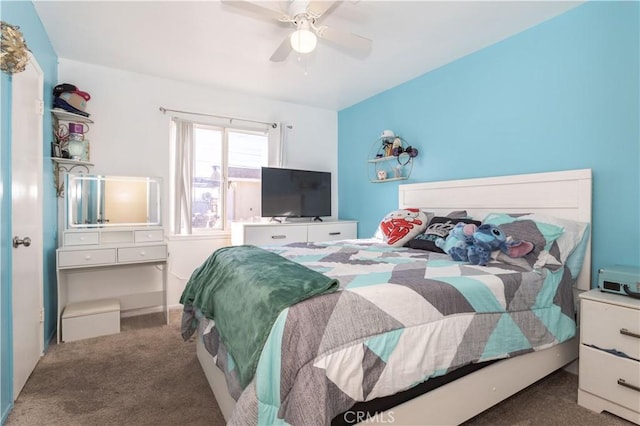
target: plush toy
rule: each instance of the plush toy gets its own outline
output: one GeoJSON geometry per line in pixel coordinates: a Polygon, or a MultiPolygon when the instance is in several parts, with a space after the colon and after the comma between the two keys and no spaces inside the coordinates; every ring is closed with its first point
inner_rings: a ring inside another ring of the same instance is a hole
{"type": "Polygon", "coordinates": [[[488,264],[491,257],[491,251],[500,250],[509,256],[515,258],[522,257],[531,252],[534,247],[533,243],[526,241],[519,241],[505,235],[503,231],[498,226],[490,224],[481,224],[473,234],[472,240],[471,244],[467,247],[468,260],[471,264],[484,265],[488,264]]]}
{"type": "Polygon", "coordinates": [[[522,257],[531,252],[534,247],[533,243],[526,241],[521,241],[515,240],[511,237],[507,237],[504,233],[498,226],[490,224],[484,224],[477,227],[472,224],[458,223],[450,232],[446,239],[439,238],[435,243],[439,247],[455,261],[468,261],[469,263],[483,266],[488,264],[491,257],[491,253],[496,250],[500,250],[509,256],[515,258],[522,257]]]}
{"type": "Polygon", "coordinates": [[[468,261],[468,247],[473,241],[473,235],[477,228],[476,224],[469,224],[459,221],[449,233],[446,239],[442,238],[436,239],[435,244],[446,253],[450,255],[453,260],[460,261],[468,261]]]}

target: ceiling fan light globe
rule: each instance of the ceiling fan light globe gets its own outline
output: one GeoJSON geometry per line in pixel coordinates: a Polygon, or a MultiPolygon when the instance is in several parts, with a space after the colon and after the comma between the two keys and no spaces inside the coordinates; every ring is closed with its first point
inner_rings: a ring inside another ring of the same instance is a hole
{"type": "Polygon", "coordinates": [[[315,48],[317,44],[317,38],[315,34],[311,31],[306,29],[300,29],[291,34],[290,39],[292,49],[300,53],[308,53],[312,52],[315,48]]]}

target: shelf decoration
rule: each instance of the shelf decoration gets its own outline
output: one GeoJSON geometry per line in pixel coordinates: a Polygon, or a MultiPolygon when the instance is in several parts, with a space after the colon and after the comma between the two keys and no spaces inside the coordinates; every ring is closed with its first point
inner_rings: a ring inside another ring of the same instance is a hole
{"type": "Polygon", "coordinates": [[[392,130],[384,130],[379,138],[376,139],[371,146],[367,159],[369,180],[373,183],[380,183],[408,179],[411,173],[413,165],[413,159],[418,156],[418,150],[407,143],[403,138],[397,135],[392,130]]]}
{"type": "Polygon", "coordinates": [[[1,32],[0,53],[0,70],[9,74],[18,73],[24,71],[29,60],[29,50],[25,41],[23,35],[18,26],[14,26],[3,21],[0,21],[1,32]]]}

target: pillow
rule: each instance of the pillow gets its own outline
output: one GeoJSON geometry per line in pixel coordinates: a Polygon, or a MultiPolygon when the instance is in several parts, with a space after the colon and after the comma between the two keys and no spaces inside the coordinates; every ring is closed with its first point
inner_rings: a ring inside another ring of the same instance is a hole
{"type": "Polygon", "coordinates": [[[588,223],[585,231],[579,243],[568,257],[564,265],[569,269],[573,279],[577,279],[578,276],[582,268],[590,235],[590,227],[588,223]]]}
{"type": "Polygon", "coordinates": [[[469,218],[466,210],[455,210],[457,211],[452,211],[447,214],[446,217],[450,218],[459,219],[465,219],[469,218]]]}
{"type": "MultiPolygon", "coordinates": [[[[381,229],[379,225],[372,237],[386,243],[386,238],[381,229]]],[[[425,223],[428,224],[430,221],[435,215],[433,212],[430,212],[422,210],[421,211],[426,217],[425,223]]],[[[385,216],[385,218],[393,213],[394,212],[392,212],[385,216]]],[[[409,210],[413,210],[413,208],[408,208],[409,210]]]]}
{"type": "Polygon", "coordinates": [[[584,260],[589,234],[590,227],[588,223],[546,215],[538,213],[533,213],[519,216],[520,219],[530,219],[539,222],[561,226],[564,230],[563,234],[557,239],[549,250],[551,254],[563,264],[568,267],[574,279],[576,278],[580,271],[584,260]]]}
{"type": "Polygon", "coordinates": [[[428,218],[426,213],[418,209],[412,208],[398,210],[391,212],[384,217],[380,223],[376,236],[389,245],[396,247],[401,247],[418,234],[422,233],[427,226],[428,218]]]}
{"type": "Polygon", "coordinates": [[[563,227],[551,223],[535,220],[529,214],[519,214],[489,213],[482,222],[499,226],[503,230],[506,235],[518,240],[525,240],[534,243],[534,250],[522,258],[534,269],[538,269],[545,266],[553,270],[558,269],[562,264],[561,257],[559,251],[554,243],[565,232],[563,227]]]}
{"type": "Polygon", "coordinates": [[[444,238],[446,239],[449,233],[454,227],[458,223],[462,222],[467,224],[471,223],[478,226],[482,223],[471,219],[461,218],[455,218],[435,216],[429,223],[424,232],[417,235],[412,239],[407,242],[406,246],[412,248],[431,251],[441,253],[445,252],[435,245],[435,241],[439,238],[444,238]]]}
{"type": "Polygon", "coordinates": [[[426,221],[427,225],[435,216],[436,215],[432,212],[429,212],[422,210],[422,212],[426,215],[427,219],[426,221]]]}

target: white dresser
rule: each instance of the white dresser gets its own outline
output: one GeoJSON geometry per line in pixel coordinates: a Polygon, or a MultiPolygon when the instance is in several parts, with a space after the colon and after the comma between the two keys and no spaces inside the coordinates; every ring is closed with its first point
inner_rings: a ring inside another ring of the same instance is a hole
{"type": "Polygon", "coordinates": [[[640,300],[625,296],[605,292],[595,289],[580,295],[581,301],[579,379],[578,404],[596,412],[606,411],[640,425],[640,300]]]}
{"type": "MultiPolygon", "coordinates": [[[[166,264],[168,256],[167,244],[164,240],[164,230],[160,227],[150,226],[137,228],[106,228],[64,231],[61,239],[62,245],[57,251],[58,307],[57,323],[58,329],[58,343],[65,340],[64,319],[68,317],[77,322],[77,311],[88,312],[85,305],[89,302],[99,312],[109,306],[110,312],[113,312],[113,299],[105,299],[102,307],[99,300],[88,299],[84,296],[74,295],[72,289],[67,283],[68,275],[81,270],[92,272],[106,269],[140,265],[141,266],[162,265],[162,305],[166,320],[168,321],[168,312],[166,295],[167,287],[167,277],[166,264]]],[[[91,315],[86,315],[87,328],[99,328],[104,324],[91,324],[91,315]]],[[[87,278],[87,286],[91,285],[91,280],[87,278]]],[[[115,330],[115,326],[106,328],[115,330]]]]}
{"type": "Polygon", "coordinates": [[[282,245],[297,242],[318,242],[357,238],[357,221],[339,220],[341,221],[311,222],[269,223],[250,223],[236,222],[232,223],[232,245],[282,245]]]}

